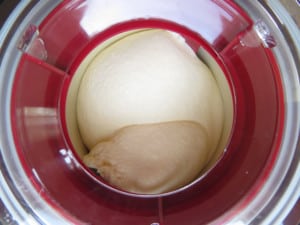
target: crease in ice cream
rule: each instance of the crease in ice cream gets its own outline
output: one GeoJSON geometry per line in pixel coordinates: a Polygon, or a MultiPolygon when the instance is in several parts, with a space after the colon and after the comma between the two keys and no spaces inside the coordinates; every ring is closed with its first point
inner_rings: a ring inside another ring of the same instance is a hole
{"type": "Polygon", "coordinates": [[[77,118],[79,130],[83,141],[89,150],[83,159],[86,165],[97,170],[101,176],[111,184],[119,188],[130,192],[152,194],[167,192],[182,187],[196,178],[212,156],[219,142],[222,133],[224,116],[222,98],[215,79],[208,67],[199,59],[181,36],[168,31],[152,29],[138,32],[128,35],[113,43],[98,53],[91,61],[84,72],[80,85],[77,98],[77,118]]]}

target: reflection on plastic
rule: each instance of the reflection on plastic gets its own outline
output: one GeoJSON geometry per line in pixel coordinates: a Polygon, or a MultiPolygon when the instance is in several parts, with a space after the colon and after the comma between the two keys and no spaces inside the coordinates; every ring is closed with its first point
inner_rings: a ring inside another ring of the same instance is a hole
{"type": "Polygon", "coordinates": [[[256,33],[260,39],[262,43],[265,48],[272,48],[276,46],[276,42],[269,29],[267,25],[261,20],[260,20],[256,22],[254,26],[254,31],[255,29],[256,33]]]}
{"type": "Polygon", "coordinates": [[[40,37],[39,36],[39,32],[38,28],[34,25],[30,24],[28,27],[24,32],[24,33],[20,41],[19,42],[18,48],[24,52],[28,53],[28,54],[37,58],[41,60],[46,60],[48,56],[47,51],[45,47],[45,44],[42,38],[40,37]]]}
{"type": "Polygon", "coordinates": [[[73,170],[79,167],[80,167],[80,165],[75,159],[73,154],[71,150],[67,149],[60,149],[59,152],[62,156],[69,169],[73,170]]]}
{"type": "Polygon", "coordinates": [[[258,20],[254,25],[251,30],[247,31],[246,32],[240,39],[240,43],[242,46],[249,47],[257,47],[262,44],[265,48],[272,48],[276,46],[276,41],[269,30],[266,24],[261,20],[258,20]]]}
{"type": "Polygon", "coordinates": [[[58,118],[57,120],[58,115],[57,108],[35,107],[24,107],[23,110],[24,121],[27,128],[31,132],[27,132],[27,135],[30,140],[34,142],[45,140],[50,137],[55,138],[60,134],[60,130],[58,128],[58,118]]]}
{"type": "Polygon", "coordinates": [[[226,225],[246,225],[246,223],[243,223],[245,222],[238,220],[240,221],[236,221],[228,224],[226,225]]]}

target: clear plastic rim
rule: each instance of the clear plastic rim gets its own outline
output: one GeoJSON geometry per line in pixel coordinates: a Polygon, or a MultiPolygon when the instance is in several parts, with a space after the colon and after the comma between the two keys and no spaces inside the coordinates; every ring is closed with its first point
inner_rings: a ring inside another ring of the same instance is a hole
{"type": "MultiPolygon", "coordinates": [[[[247,2],[240,0],[236,0],[236,3],[246,10],[253,20],[263,19],[273,33],[278,43],[273,52],[279,64],[279,68],[282,74],[290,74],[282,77],[283,85],[285,93],[285,98],[287,118],[285,122],[284,137],[281,154],[274,170],[270,176],[268,181],[256,198],[235,217],[228,223],[233,224],[247,224],[251,222],[256,223],[273,224],[280,223],[289,212],[297,200],[300,194],[300,178],[296,175],[300,173],[299,159],[300,155],[299,138],[300,123],[299,88],[299,78],[298,76],[300,69],[299,51],[300,47],[299,42],[295,41],[292,36],[299,37],[299,29],[297,35],[293,34],[298,31],[292,28],[297,26],[290,21],[284,21],[284,26],[278,19],[274,21],[274,16],[283,19],[288,13],[275,1],[268,1],[267,3],[247,2]],[[288,41],[294,40],[293,44],[288,41]]],[[[49,3],[27,0],[20,3],[7,22],[4,26],[0,36],[0,42],[1,50],[0,55],[0,71],[1,75],[0,84],[0,89],[3,90],[0,100],[1,105],[4,109],[0,119],[0,126],[6,128],[5,131],[1,128],[0,133],[1,140],[0,146],[1,173],[0,180],[1,189],[5,191],[0,193],[0,197],[11,214],[13,219],[20,223],[41,224],[51,224],[51,221],[61,222],[67,224],[68,222],[44,202],[35,191],[29,180],[24,174],[20,165],[16,164],[15,161],[19,157],[12,151],[15,147],[11,135],[9,112],[10,97],[9,95],[14,73],[20,54],[15,47],[26,25],[30,23],[38,23],[44,16],[48,14],[59,1],[49,3]],[[21,20],[20,15],[29,11],[31,9],[31,13],[21,20]],[[11,38],[6,47],[7,37],[11,38]],[[1,67],[1,65],[5,65],[11,69],[9,70],[5,67],[1,67]],[[15,31],[14,36],[9,36],[13,31],[15,31]],[[4,51],[11,53],[6,55],[4,51]]]]}
{"type": "Polygon", "coordinates": [[[284,220],[299,198],[300,194],[300,179],[299,175],[300,171],[300,144],[299,140],[300,124],[300,91],[299,80],[300,64],[299,55],[300,47],[299,40],[295,39],[300,35],[299,29],[295,29],[296,25],[292,20],[288,13],[278,1],[271,1],[257,3],[253,1],[249,1],[235,0],[236,3],[247,12],[254,21],[263,20],[267,25],[277,42],[277,46],[272,50],[279,66],[284,92],[286,117],[282,144],[279,156],[275,166],[266,183],[251,203],[244,208],[239,214],[230,224],[246,224],[250,223],[257,224],[280,224],[284,220]]]}
{"type": "Polygon", "coordinates": [[[16,46],[28,24],[33,23],[40,23],[44,16],[48,14],[60,1],[42,2],[34,0],[26,0],[20,2],[16,7],[7,20],[1,30],[0,37],[0,72],[1,76],[0,83],[1,96],[0,101],[1,108],[0,127],[5,129],[0,129],[0,164],[1,168],[0,173],[0,199],[5,207],[1,213],[5,214],[4,223],[9,224],[50,224],[54,221],[58,224],[69,224],[71,220],[67,220],[45,202],[35,190],[30,180],[25,174],[21,167],[20,163],[16,163],[19,159],[14,149],[16,148],[12,137],[12,131],[10,122],[10,94],[16,68],[20,58],[21,52],[17,50],[16,46]]]}

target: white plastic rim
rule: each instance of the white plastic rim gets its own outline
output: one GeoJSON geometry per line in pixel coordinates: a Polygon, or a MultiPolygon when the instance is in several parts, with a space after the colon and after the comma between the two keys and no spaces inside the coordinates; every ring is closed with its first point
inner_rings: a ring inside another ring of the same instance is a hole
{"type": "MultiPolygon", "coordinates": [[[[227,224],[280,224],[286,217],[300,196],[300,144],[299,140],[300,130],[300,88],[299,84],[300,62],[300,33],[299,29],[286,10],[277,0],[259,1],[234,0],[238,5],[245,10],[254,21],[263,19],[277,41],[277,46],[273,49],[282,77],[282,83],[284,91],[286,117],[283,141],[281,146],[280,155],[268,180],[254,200],[227,224]]],[[[3,218],[1,222],[8,224],[59,224],[70,224],[77,221],[69,221],[55,210],[40,196],[23,170],[15,149],[10,121],[10,97],[14,76],[21,54],[16,47],[23,32],[29,24],[39,24],[54,7],[62,1],[56,0],[49,1],[25,0],[20,2],[6,22],[0,33],[0,88],[1,92],[0,101],[1,110],[0,125],[0,199],[5,207],[0,214],[3,218]]],[[[216,224],[223,218],[215,220],[216,224]]]]}

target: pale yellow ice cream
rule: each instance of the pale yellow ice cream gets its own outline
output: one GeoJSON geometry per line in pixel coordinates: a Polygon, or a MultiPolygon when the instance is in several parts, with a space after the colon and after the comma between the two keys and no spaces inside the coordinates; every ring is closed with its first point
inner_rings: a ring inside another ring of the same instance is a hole
{"type": "Polygon", "coordinates": [[[80,133],[84,143],[90,150],[89,154],[84,157],[84,162],[89,166],[98,170],[101,175],[113,185],[128,191],[140,193],[159,193],[173,190],[188,183],[196,177],[212,156],[218,145],[223,129],[224,114],[222,98],[214,77],[211,72],[204,63],[200,61],[181,36],[167,31],[159,30],[145,30],[126,36],[107,47],[95,56],[86,69],[80,84],[77,100],[77,118],[80,133]]]}
{"type": "Polygon", "coordinates": [[[89,154],[84,157],[84,161],[90,168],[96,168],[99,174],[110,183],[127,191],[146,194],[155,194],[173,190],[185,185],[195,179],[207,161],[209,149],[207,135],[204,128],[200,125],[196,123],[185,121],[177,121],[147,125],[135,125],[120,129],[111,139],[98,143],[89,154]]]}

